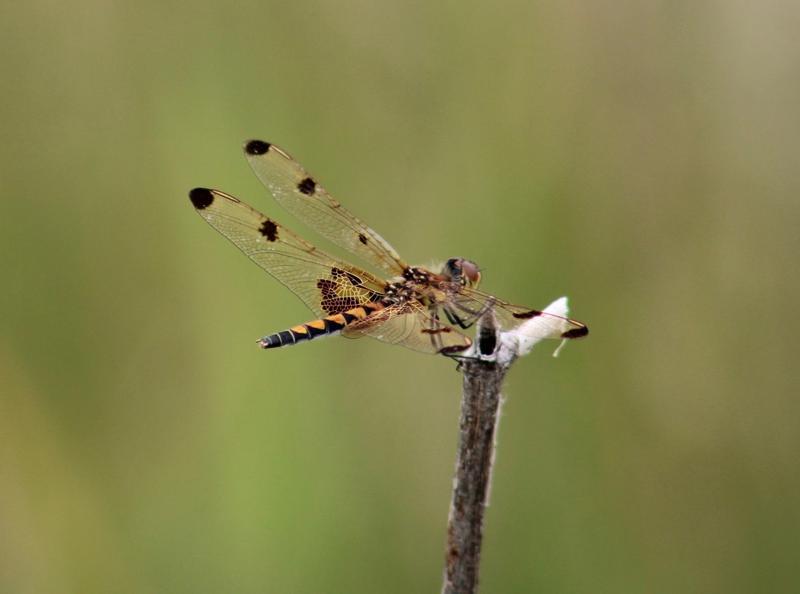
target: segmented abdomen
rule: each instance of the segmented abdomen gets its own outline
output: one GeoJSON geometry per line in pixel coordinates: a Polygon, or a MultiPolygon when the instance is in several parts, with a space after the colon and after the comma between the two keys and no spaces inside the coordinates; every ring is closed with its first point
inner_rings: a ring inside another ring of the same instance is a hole
{"type": "Polygon", "coordinates": [[[384,308],[380,303],[366,303],[343,312],[308,322],[262,338],[258,341],[260,346],[266,349],[292,345],[301,342],[311,340],[315,338],[337,334],[348,325],[365,318],[374,312],[384,308]]]}

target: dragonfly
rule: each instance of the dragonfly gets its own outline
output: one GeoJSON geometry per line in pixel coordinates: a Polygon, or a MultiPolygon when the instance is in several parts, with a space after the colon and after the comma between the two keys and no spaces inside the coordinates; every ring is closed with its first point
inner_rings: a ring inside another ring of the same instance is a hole
{"type": "Polygon", "coordinates": [[[465,333],[491,309],[500,330],[509,330],[534,317],[541,317],[537,327],[543,338],[574,339],[588,335],[588,327],[583,323],[550,313],[512,304],[477,289],[482,274],[477,264],[465,258],[449,258],[438,271],[409,265],[385,239],[342,206],[326,189],[283,149],[262,140],[250,140],[243,145],[245,156],[256,175],[279,204],[329,241],[381,272],[380,276],[327,254],[274,220],[236,198],[220,190],[198,187],[189,192],[190,201],[199,215],[258,265],[295,293],[314,314],[315,319],[263,337],[257,343],[264,349],[283,347],[333,335],[355,338],[365,336],[423,352],[457,357],[468,352],[474,341],[465,333]]]}

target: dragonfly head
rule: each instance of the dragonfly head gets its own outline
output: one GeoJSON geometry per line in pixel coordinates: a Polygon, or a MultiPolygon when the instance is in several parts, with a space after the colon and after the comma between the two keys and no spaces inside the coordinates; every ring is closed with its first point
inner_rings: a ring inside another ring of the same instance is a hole
{"type": "Polygon", "coordinates": [[[442,274],[455,282],[459,283],[463,286],[476,287],[480,281],[481,275],[480,270],[477,264],[469,260],[461,258],[452,258],[447,261],[443,267],[442,274]]]}

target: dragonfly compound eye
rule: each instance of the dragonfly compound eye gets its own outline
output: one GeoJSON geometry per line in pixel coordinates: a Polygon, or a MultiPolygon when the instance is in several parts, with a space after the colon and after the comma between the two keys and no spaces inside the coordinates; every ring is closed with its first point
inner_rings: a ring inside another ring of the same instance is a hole
{"type": "Polygon", "coordinates": [[[466,278],[468,285],[475,286],[479,283],[481,276],[479,267],[473,262],[462,258],[461,263],[462,274],[466,278]]]}

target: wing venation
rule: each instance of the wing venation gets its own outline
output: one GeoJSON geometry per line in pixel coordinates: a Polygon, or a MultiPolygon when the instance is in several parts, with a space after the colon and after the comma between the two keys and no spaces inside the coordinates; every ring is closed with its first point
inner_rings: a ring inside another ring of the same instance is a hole
{"type": "Polygon", "coordinates": [[[323,316],[336,314],[361,304],[373,302],[381,297],[384,283],[370,273],[335,259],[268,217],[232,196],[218,190],[197,188],[190,192],[191,201],[200,216],[233,243],[253,261],[293,291],[316,315],[323,316]]]}
{"type": "Polygon", "coordinates": [[[244,151],[248,161],[257,176],[273,195],[277,202],[328,240],[392,276],[400,275],[408,266],[389,243],[376,232],[348,211],[323,188],[315,178],[287,153],[275,145],[258,140],[251,140],[244,144],[244,151]]]}

